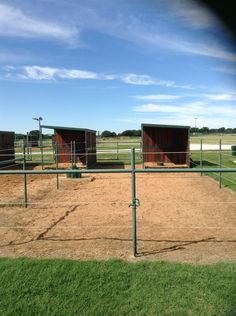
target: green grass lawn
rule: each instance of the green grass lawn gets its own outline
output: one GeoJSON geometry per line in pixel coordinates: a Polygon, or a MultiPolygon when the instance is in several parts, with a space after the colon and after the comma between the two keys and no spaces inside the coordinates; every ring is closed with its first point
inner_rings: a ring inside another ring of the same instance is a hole
{"type": "Polygon", "coordinates": [[[0,263],[0,315],[7,315],[103,315],[205,315],[219,315],[231,316],[236,315],[236,264],[194,265],[168,263],[164,262],[150,262],[130,263],[123,261],[86,261],[52,260],[15,259],[1,258],[0,263]]]}
{"type": "MultiPolygon", "coordinates": [[[[202,166],[206,168],[219,168],[219,153],[216,151],[203,151],[202,158],[203,161],[202,166]]],[[[236,157],[232,155],[230,151],[222,151],[221,156],[221,164],[222,168],[236,168],[236,164],[232,161],[236,161],[236,157]]],[[[232,173],[222,173],[222,185],[231,189],[235,191],[236,191],[236,172],[232,173]]],[[[191,153],[191,157],[196,165],[193,167],[199,168],[200,166],[200,151],[196,151],[191,153]]],[[[213,173],[204,173],[207,175],[211,177],[217,181],[219,181],[219,174],[213,173]]]]}

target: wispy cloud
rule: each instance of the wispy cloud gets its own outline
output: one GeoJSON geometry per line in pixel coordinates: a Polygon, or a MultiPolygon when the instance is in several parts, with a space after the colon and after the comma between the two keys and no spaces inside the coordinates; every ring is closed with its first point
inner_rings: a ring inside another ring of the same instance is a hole
{"type": "Polygon", "coordinates": [[[138,106],[134,107],[133,110],[134,112],[151,113],[179,113],[195,115],[209,115],[210,112],[215,114],[214,115],[218,114],[223,115],[236,115],[236,108],[232,106],[224,106],[224,107],[217,105],[213,105],[205,104],[204,102],[200,101],[195,101],[197,102],[192,102],[187,104],[179,105],[171,105],[155,104],[151,103],[138,106]]]}
{"type": "Polygon", "coordinates": [[[229,94],[208,94],[204,95],[210,100],[221,101],[235,101],[236,99],[236,93],[235,95],[229,94]]]}
{"type": "Polygon", "coordinates": [[[153,94],[151,95],[141,95],[133,96],[133,98],[140,100],[164,100],[168,101],[169,100],[174,100],[182,98],[182,96],[176,95],[157,94],[153,94]]]}
{"type": "MultiPolygon", "coordinates": [[[[196,40],[189,36],[189,32],[183,33],[177,28],[173,37],[173,31],[168,28],[163,29],[162,23],[163,18],[160,18],[160,23],[153,22],[159,15],[155,16],[156,10],[154,14],[150,16],[150,20],[144,19],[142,15],[132,14],[128,9],[127,12],[116,6],[114,10],[108,5],[109,9],[103,6],[96,7],[89,5],[86,8],[86,5],[79,7],[78,14],[81,29],[91,29],[135,44],[145,49],[151,48],[157,50],[174,51],[183,54],[202,56],[236,62],[236,54],[232,51],[228,50],[221,42],[209,34],[205,36],[198,36],[196,40]]],[[[191,23],[194,28],[204,28],[212,26],[216,27],[216,19],[198,6],[189,4],[190,1],[178,1],[175,6],[175,1],[169,1],[169,11],[176,7],[175,16],[181,16],[186,22],[191,23]]]]}
{"type": "Polygon", "coordinates": [[[27,15],[19,9],[5,4],[0,4],[0,35],[5,37],[6,36],[20,37],[31,38],[54,39],[62,41],[66,41],[70,42],[74,38],[77,33],[77,29],[55,23],[44,21],[37,18],[34,18],[27,15]]]}
{"type": "Polygon", "coordinates": [[[4,68],[5,74],[1,77],[5,77],[9,80],[10,78],[15,79],[33,80],[40,81],[54,81],[58,79],[71,80],[87,79],[96,80],[117,80],[123,83],[133,85],[142,85],[146,86],[153,85],[176,88],[191,89],[191,85],[179,85],[172,81],[161,80],[152,77],[148,75],[143,75],[131,73],[129,74],[115,74],[99,73],[91,71],[78,69],[68,69],[62,68],[46,67],[35,65],[31,66],[18,67],[10,66],[4,68]]]}
{"type": "Polygon", "coordinates": [[[213,67],[212,70],[220,72],[227,74],[234,75],[236,75],[236,67],[235,67],[231,65],[231,67],[223,66],[213,67]]]}

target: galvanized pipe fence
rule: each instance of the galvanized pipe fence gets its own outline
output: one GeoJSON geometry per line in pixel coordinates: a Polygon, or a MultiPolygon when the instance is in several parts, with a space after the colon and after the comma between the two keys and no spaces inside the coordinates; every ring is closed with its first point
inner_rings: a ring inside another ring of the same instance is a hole
{"type": "MultiPolygon", "coordinates": [[[[135,155],[135,148],[131,148],[131,168],[125,169],[63,169],[58,169],[57,154],[57,148],[55,147],[56,158],[56,162],[57,170],[26,170],[26,158],[23,159],[23,170],[0,170],[0,175],[24,175],[24,180],[23,184],[24,188],[24,206],[26,209],[28,205],[27,182],[27,175],[53,174],[57,176],[56,188],[59,189],[59,175],[64,174],[80,174],[80,176],[83,174],[118,174],[116,173],[131,174],[131,202],[128,207],[132,207],[132,242],[133,256],[136,257],[137,255],[137,224],[136,215],[137,207],[141,204],[136,194],[136,175],[144,173],[172,173],[176,174],[181,173],[220,173],[218,174],[227,173],[236,173],[236,168],[203,168],[196,169],[186,168],[154,168],[156,169],[148,168],[144,169],[140,168],[136,168],[135,155]]],[[[25,158],[25,146],[23,149],[24,156],[25,158]]]]}

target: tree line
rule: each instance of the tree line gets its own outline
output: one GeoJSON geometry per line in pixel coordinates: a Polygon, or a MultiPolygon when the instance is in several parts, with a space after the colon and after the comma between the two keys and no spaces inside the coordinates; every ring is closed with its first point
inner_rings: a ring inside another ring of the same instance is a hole
{"type": "MultiPolygon", "coordinates": [[[[236,134],[236,128],[227,128],[223,127],[219,128],[211,128],[205,127],[199,128],[191,127],[190,129],[190,133],[194,135],[215,134],[236,134]]],[[[141,137],[141,129],[137,129],[139,130],[126,130],[120,133],[113,132],[108,130],[105,130],[100,134],[97,135],[103,138],[110,137],[120,137],[124,136],[133,137],[141,137]]],[[[29,132],[29,136],[32,137],[32,136],[37,139],[38,138],[39,140],[39,132],[38,130],[34,130],[29,132]]],[[[16,138],[19,139],[26,139],[26,135],[22,134],[16,134],[16,138]]],[[[51,138],[51,134],[44,134],[42,135],[43,139],[51,138]]]]}
{"type": "MultiPolygon", "coordinates": [[[[218,128],[210,128],[206,127],[198,128],[193,127],[191,128],[190,129],[190,133],[193,134],[197,134],[201,135],[206,134],[235,134],[236,132],[236,128],[227,128],[223,127],[216,129],[218,128]]],[[[139,129],[137,130],[126,130],[120,133],[112,132],[108,130],[103,131],[99,136],[103,138],[110,137],[118,137],[122,136],[137,137],[141,137],[141,130],[139,129]]]]}

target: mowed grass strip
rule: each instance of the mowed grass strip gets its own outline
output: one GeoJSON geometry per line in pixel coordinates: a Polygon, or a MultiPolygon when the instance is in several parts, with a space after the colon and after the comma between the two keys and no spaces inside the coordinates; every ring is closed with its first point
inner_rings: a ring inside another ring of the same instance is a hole
{"type": "Polygon", "coordinates": [[[24,258],[12,259],[5,258],[0,260],[0,315],[121,315],[228,315],[236,315],[236,264],[194,265],[168,263],[164,262],[148,262],[130,263],[123,261],[81,261],[59,260],[36,260],[24,258]]]}

